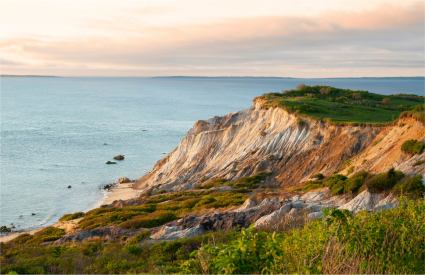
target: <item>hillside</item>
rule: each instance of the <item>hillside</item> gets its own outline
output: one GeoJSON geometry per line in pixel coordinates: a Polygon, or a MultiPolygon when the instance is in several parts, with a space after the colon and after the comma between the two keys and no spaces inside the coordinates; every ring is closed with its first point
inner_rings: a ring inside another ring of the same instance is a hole
{"type": "Polygon", "coordinates": [[[386,97],[365,92],[326,88],[326,96],[319,92],[325,87],[302,87],[297,90],[257,97],[250,109],[203,121],[198,121],[174,150],[156,164],[151,171],[133,184],[140,196],[130,200],[119,200],[84,213],[80,212],[63,216],[59,223],[30,234],[24,234],[9,242],[0,244],[0,273],[305,273],[424,273],[425,243],[424,207],[425,141],[425,126],[423,120],[422,97],[400,95],[386,97]],[[352,95],[361,93],[361,101],[351,101],[352,95]],[[335,112],[336,106],[344,106],[344,112],[335,112]],[[369,115],[383,111],[375,118],[369,115]]]}
{"type": "MultiPolygon", "coordinates": [[[[198,121],[173,151],[157,163],[152,170],[139,180],[136,187],[145,189],[172,190],[189,189],[209,180],[222,178],[230,180],[263,172],[271,172],[274,176],[274,182],[282,187],[299,183],[318,173],[329,175],[347,166],[353,157],[364,151],[372,151],[380,156],[383,151],[381,145],[387,145],[386,153],[391,155],[391,161],[384,166],[379,165],[377,156],[369,156],[370,162],[356,163],[351,169],[360,169],[366,165],[377,167],[374,172],[380,172],[390,169],[392,164],[411,159],[406,155],[401,153],[400,147],[402,142],[410,138],[423,140],[425,127],[422,121],[412,117],[405,117],[398,123],[393,123],[403,111],[411,109],[423,102],[423,97],[405,95],[385,96],[364,92],[345,90],[319,86],[304,87],[301,91],[293,90],[278,94],[269,94],[256,98],[252,108],[222,117],[215,117],[206,121],[198,121]],[[319,118],[314,106],[320,103],[324,107],[319,118]],[[392,103],[387,106],[382,106],[381,101],[388,97],[392,103]],[[364,100],[351,101],[352,95],[361,95],[364,100]],[[372,150],[383,136],[387,137],[376,150],[372,150]],[[343,112],[334,111],[335,106],[345,106],[343,112]],[[298,105],[285,106],[288,98],[293,103],[298,105]],[[324,89],[330,92],[324,96],[319,92],[324,89]],[[344,103],[335,102],[335,99],[348,102],[344,103]],[[348,123],[332,123],[344,121],[348,123]]],[[[416,169],[423,169],[419,165],[416,169]]]]}

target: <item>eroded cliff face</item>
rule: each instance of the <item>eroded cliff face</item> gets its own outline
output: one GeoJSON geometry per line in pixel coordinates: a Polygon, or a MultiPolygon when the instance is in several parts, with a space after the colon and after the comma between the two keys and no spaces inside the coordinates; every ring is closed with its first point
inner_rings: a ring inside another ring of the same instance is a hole
{"type": "Polygon", "coordinates": [[[384,127],[369,146],[358,155],[353,158],[350,163],[343,172],[347,174],[361,170],[365,170],[374,173],[379,173],[384,172],[391,168],[394,168],[401,171],[406,174],[425,174],[425,152],[419,155],[412,155],[402,152],[401,147],[404,142],[410,139],[425,141],[425,126],[423,123],[412,118],[404,118],[397,121],[395,125],[384,127]]]}
{"type": "Polygon", "coordinates": [[[280,108],[264,109],[261,101],[258,98],[250,109],[220,117],[215,117],[206,121],[198,121],[174,150],[163,159],[157,162],[153,169],[139,180],[135,187],[144,189],[155,186],[161,190],[174,190],[187,189],[210,179],[218,178],[231,179],[252,175],[262,172],[269,172],[273,173],[276,184],[285,185],[295,184],[307,179],[315,173],[331,174],[341,168],[346,160],[359,153],[370,144],[382,129],[378,127],[339,126],[317,121],[298,117],[280,108]]]}

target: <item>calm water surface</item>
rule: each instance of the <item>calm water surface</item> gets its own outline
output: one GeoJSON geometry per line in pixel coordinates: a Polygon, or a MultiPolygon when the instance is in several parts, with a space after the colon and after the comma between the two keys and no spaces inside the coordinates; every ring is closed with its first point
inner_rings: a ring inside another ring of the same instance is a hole
{"type": "Polygon", "coordinates": [[[384,94],[405,92],[424,95],[424,78],[301,79],[271,78],[61,78],[39,77],[0,77],[1,137],[0,225],[15,224],[20,230],[50,224],[66,213],[86,210],[98,204],[104,194],[100,187],[122,176],[137,178],[146,173],[159,158],[174,148],[195,121],[248,108],[253,98],[265,92],[293,88],[300,83],[311,84],[324,84],[344,88],[363,89],[384,94]],[[126,160],[115,165],[105,165],[105,161],[120,153],[125,154],[126,160]]]}

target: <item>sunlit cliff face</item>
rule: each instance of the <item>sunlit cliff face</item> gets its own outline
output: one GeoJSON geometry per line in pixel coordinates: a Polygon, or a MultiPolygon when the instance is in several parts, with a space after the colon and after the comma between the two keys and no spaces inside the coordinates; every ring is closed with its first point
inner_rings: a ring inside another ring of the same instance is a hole
{"type": "Polygon", "coordinates": [[[294,1],[272,0],[250,1],[235,0],[231,1],[141,1],[47,0],[43,1],[1,0],[0,5],[0,61],[2,74],[104,75],[261,75],[308,77],[347,76],[407,76],[424,74],[424,5],[422,1],[364,0],[294,1]]]}

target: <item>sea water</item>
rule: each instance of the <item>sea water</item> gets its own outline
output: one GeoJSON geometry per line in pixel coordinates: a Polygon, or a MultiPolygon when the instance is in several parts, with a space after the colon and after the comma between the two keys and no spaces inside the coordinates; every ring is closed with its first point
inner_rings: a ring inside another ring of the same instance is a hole
{"type": "Polygon", "coordinates": [[[209,78],[176,77],[162,78],[136,78],[0,77],[1,129],[0,225],[15,224],[18,229],[28,229],[50,224],[66,213],[87,210],[97,205],[105,194],[100,186],[112,182],[122,176],[138,178],[148,171],[154,163],[175,147],[196,120],[249,108],[254,97],[267,92],[293,88],[301,83],[330,85],[343,88],[362,89],[384,94],[409,93],[424,95],[424,78],[358,78],[336,79],[312,79],[231,77],[209,78]],[[126,159],[115,165],[105,165],[116,154],[124,154],[126,159]]]}

